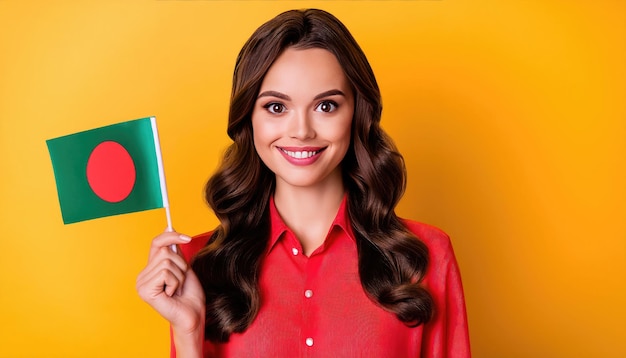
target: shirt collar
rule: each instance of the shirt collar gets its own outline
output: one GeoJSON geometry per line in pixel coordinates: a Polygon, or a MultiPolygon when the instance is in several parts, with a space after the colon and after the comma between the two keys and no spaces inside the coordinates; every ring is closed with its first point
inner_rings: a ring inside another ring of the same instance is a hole
{"type": "MultiPolygon", "coordinates": [[[[289,227],[285,224],[276,207],[273,196],[270,196],[270,233],[269,244],[267,252],[269,253],[285,232],[290,231],[289,227]]],[[[345,194],[335,217],[329,229],[329,233],[336,227],[338,227],[344,231],[352,240],[356,240],[353,233],[347,210],[347,194],[345,194]]],[[[324,244],[326,246],[326,240],[324,244]]]]}

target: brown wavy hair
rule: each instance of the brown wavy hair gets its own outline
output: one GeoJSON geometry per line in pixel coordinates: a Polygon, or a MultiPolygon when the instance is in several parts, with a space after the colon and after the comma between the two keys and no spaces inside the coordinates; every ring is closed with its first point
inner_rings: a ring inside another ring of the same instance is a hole
{"type": "Polygon", "coordinates": [[[363,52],[346,27],[334,16],[322,10],[308,9],[286,11],[259,27],[245,44],[237,57],[234,73],[227,133],[234,142],[225,152],[221,165],[208,182],[205,189],[206,199],[220,222],[207,245],[198,254],[191,265],[202,283],[206,297],[205,339],[221,342],[228,341],[230,334],[244,332],[254,320],[259,310],[260,300],[258,283],[260,267],[269,237],[269,200],[275,188],[275,176],[262,162],[254,148],[251,115],[264,76],[277,57],[288,47],[301,49],[314,48],[326,49],[336,56],[354,92],[355,104],[350,147],[342,163],[343,180],[348,194],[348,211],[357,243],[360,281],[365,291],[372,301],[396,315],[398,319],[410,326],[417,326],[428,321],[432,317],[433,305],[431,295],[420,285],[429,259],[427,247],[403,226],[394,210],[405,189],[406,173],[403,159],[390,139],[380,127],[382,108],[380,92],[373,72],[363,52]]]}

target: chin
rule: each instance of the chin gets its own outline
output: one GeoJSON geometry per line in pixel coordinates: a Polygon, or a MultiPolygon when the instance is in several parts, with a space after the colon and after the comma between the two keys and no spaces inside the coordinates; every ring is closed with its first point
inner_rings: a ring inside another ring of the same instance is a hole
{"type": "Polygon", "coordinates": [[[292,175],[288,177],[281,177],[280,181],[283,183],[280,185],[284,185],[296,188],[311,188],[317,186],[323,182],[324,182],[324,178],[322,178],[308,174],[303,173],[298,175],[292,175]]]}

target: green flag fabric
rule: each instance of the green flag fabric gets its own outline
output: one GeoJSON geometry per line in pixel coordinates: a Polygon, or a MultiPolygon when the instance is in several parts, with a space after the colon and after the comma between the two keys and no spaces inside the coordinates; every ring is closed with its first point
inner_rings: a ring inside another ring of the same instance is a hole
{"type": "Polygon", "coordinates": [[[62,214],[63,222],[67,224],[102,217],[164,207],[168,206],[155,117],[148,117],[89,130],[52,139],[46,140],[53,167],[62,214]]]}

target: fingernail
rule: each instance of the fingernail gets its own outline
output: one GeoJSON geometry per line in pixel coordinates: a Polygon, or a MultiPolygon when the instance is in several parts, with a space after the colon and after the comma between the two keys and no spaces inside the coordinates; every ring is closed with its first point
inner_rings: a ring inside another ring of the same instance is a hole
{"type": "Polygon", "coordinates": [[[186,235],[181,234],[180,236],[179,234],[179,238],[183,241],[185,242],[189,242],[193,239],[192,238],[186,235]]]}

